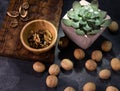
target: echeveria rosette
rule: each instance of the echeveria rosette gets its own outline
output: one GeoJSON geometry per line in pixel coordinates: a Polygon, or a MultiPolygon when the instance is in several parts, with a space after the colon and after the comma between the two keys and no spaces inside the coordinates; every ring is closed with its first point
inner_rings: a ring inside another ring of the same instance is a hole
{"type": "Polygon", "coordinates": [[[86,5],[81,5],[78,1],[74,1],[72,6],[72,10],[71,8],[68,12],[67,10],[67,15],[68,19],[64,19],[63,17],[62,22],[67,26],[69,26],[74,28],[76,33],[79,35],[86,35],[90,34],[89,35],[98,33],[100,31],[101,27],[108,27],[111,22],[111,19],[106,19],[107,12],[99,9],[98,6],[98,2],[97,0],[93,0],[90,4],[86,5]]]}

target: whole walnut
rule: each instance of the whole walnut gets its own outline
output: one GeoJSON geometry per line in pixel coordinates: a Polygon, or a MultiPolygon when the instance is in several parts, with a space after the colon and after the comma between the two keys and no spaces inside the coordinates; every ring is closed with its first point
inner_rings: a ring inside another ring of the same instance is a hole
{"type": "Polygon", "coordinates": [[[65,88],[64,91],[76,91],[73,87],[69,86],[65,88]]]}
{"type": "Polygon", "coordinates": [[[46,81],[46,85],[51,88],[53,88],[57,86],[58,82],[58,78],[54,75],[49,75],[48,77],[47,75],[46,81]]]}
{"type": "Polygon", "coordinates": [[[66,70],[72,70],[73,68],[73,62],[69,59],[63,59],[61,62],[61,67],[66,70]]]}
{"type": "Polygon", "coordinates": [[[60,67],[56,64],[52,64],[49,68],[48,72],[50,73],[48,74],[54,75],[58,75],[60,72],[60,67]]]}
{"type": "Polygon", "coordinates": [[[88,59],[85,64],[86,69],[90,71],[92,71],[96,70],[97,66],[97,63],[93,60],[92,59],[88,59]]]}
{"type": "Polygon", "coordinates": [[[119,89],[117,87],[113,86],[107,86],[106,91],[119,91],[119,89]]]}
{"type": "Polygon", "coordinates": [[[87,82],[83,87],[83,91],[96,91],[96,86],[94,82],[87,82]]]}
{"type": "Polygon", "coordinates": [[[74,50],[74,55],[75,59],[80,60],[81,60],[85,57],[85,53],[82,49],[78,48],[74,50]]]}
{"type": "Polygon", "coordinates": [[[111,63],[110,63],[113,70],[116,71],[120,71],[120,60],[117,58],[112,58],[111,63]]]}
{"type": "Polygon", "coordinates": [[[45,66],[44,64],[38,61],[34,63],[33,66],[34,71],[39,72],[44,72],[46,67],[45,66]]]}
{"type": "Polygon", "coordinates": [[[100,62],[102,59],[103,55],[101,51],[99,50],[94,50],[91,55],[91,59],[95,60],[96,62],[100,62]]]}
{"type": "Polygon", "coordinates": [[[107,40],[105,41],[103,41],[102,45],[101,43],[101,47],[102,51],[107,52],[111,51],[112,47],[112,42],[107,40]]]}

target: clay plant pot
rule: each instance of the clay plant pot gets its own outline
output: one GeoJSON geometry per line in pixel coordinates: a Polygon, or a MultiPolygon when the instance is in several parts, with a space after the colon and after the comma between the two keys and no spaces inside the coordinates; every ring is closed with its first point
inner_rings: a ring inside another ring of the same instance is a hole
{"type": "MultiPolygon", "coordinates": [[[[73,27],[67,26],[62,22],[64,21],[61,21],[61,26],[63,30],[64,33],[76,44],[80,47],[84,49],[86,49],[90,47],[101,34],[103,33],[106,28],[103,27],[99,30],[102,30],[96,34],[92,35],[80,35],[76,34],[75,29],[73,27]]],[[[83,0],[79,2],[83,5],[86,5],[90,3],[84,0],[83,0]]],[[[68,19],[67,14],[67,12],[63,17],[63,19],[68,19]]],[[[110,17],[108,14],[105,19],[110,19],[110,17]]]]}

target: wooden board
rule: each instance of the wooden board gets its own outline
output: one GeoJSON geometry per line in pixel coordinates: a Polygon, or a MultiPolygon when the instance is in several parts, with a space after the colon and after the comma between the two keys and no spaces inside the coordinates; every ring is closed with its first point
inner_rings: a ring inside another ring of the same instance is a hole
{"type": "Polygon", "coordinates": [[[25,2],[27,1],[29,4],[30,5],[28,11],[28,20],[22,19],[24,18],[18,17],[16,18],[18,21],[18,26],[14,28],[10,27],[10,23],[14,18],[12,18],[6,14],[6,15],[3,22],[2,27],[0,30],[0,55],[5,56],[18,58],[22,59],[33,60],[39,60],[43,62],[53,62],[54,60],[54,53],[55,49],[54,47],[49,51],[45,53],[37,55],[30,52],[24,48],[20,41],[19,35],[22,28],[25,24],[32,20],[37,19],[45,19],[53,23],[57,29],[58,29],[60,17],[62,9],[63,1],[61,0],[27,0],[11,0],[8,7],[7,11],[18,11],[20,6],[21,5],[25,2]]]}

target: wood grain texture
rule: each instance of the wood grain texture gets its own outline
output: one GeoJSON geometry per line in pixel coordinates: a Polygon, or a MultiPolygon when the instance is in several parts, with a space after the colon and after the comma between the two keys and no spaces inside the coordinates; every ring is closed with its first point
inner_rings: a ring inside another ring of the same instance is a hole
{"type": "MultiPolygon", "coordinates": [[[[33,60],[38,60],[44,62],[53,62],[54,60],[54,53],[55,49],[54,47],[49,51],[45,53],[37,55],[30,52],[24,48],[20,41],[19,35],[22,28],[25,24],[32,20],[37,19],[45,19],[53,23],[57,29],[58,31],[59,22],[62,9],[63,1],[61,0],[28,0],[30,6],[28,10],[28,14],[29,20],[27,21],[23,21],[26,20],[20,17],[15,18],[18,20],[18,26],[14,28],[10,27],[10,23],[14,18],[9,17],[6,13],[6,15],[3,22],[2,27],[0,30],[0,55],[5,56],[13,57],[22,59],[33,60]]],[[[11,0],[8,7],[7,11],[18,11],[20,6],[22,3],[27,1],[27,0],[11,0]]]]}

